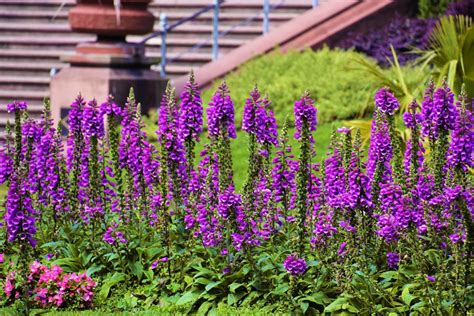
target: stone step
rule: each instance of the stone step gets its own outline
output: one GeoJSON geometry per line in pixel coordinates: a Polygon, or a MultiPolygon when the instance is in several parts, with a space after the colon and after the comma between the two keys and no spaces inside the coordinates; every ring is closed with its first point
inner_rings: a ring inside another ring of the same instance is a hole
{"type": "MultiPolygon", "coordinates": [[[[8,91],[0,90],[0,100],[5,100],[9,100],[8,103],[14,100],[24,100],[41,101],[46,97],[49,95],[48,91],[30,91],[26,90],[20,91],[8,91]]],[[[3,102],[3,103],[0,101],[0,105],[6,102],[3,102]]]]}
{"type": "Polygon", "coordinates": [[[49,85],[50,78],[48,77],[32,77],[28,76],[24,77],[16,76],[6,76],[2,75],[1,77],[0,75],[0,84],[8,85],[9,84],[13,85],[14,84],[19,84],[38,85],[49,85]]]}
{"type": "MultiPolygon", "coordinates": [[[[0,18],[5,19],[9,19],[28,20],[32,19],[35,21],[42,21],[46,23],[50,23],[56,21],[63,23],[67,22],[68,12],[64,10],[58,11],[60,12],[50,10],[46,11],[42,10],[14,10],[0,9],[0,18]]],[[[220,12],[219,17],[219,21],[240,21],[256,15],[255,20],[259,21],[263,21],[263,14],[259,11],[254,14],[239,11],[235,12],[220,12]]],[[[295,13],[281,12],[272,11],[269,15],[269,19],[276,22],[287,21],[299,15],[295,13]]],[[[189,13],[181,11],[174,12],[172,11],[167,13],[168,21],[176,21],[188,17],[189,13]]],[[[210,22],[213,18],[213,14],[208,12],[200,15],[193,21],[188,22],[191,23],[196,21],[203,21],[210,22]]],[[[160,12],[153,12],[157,20],[159,20],[160,12]]]]}
{"type": "MultiPolygon", "coordinates": [[[[28,24],[22,23],[4,23],[0,22],[0,32],[5,35],[6,32],[13,33],[26,33],[30,34],[39,33],[48,33],[44,35],[51,35],[55,36],[54,33],[71,34],[71,30],[69,24],[65,23],[59,24],[35,23],[28,24]]],[[[181,33],[188,34],[207,34],[211,35],[213,31],[212,25],[189,25],[183,24],[173,29],[170,33],[177,34],[181,33]]],[[[262,32],[262,26],[242,26],[234,27],[221,25],[218,31],[222,33],[235,34],[260,35],[262,32]]],[[[154,31],[157,32],[161,30],[156,25],[154,31]]],[[[80,37],[85,35],[76,35],[80,37]]]]}

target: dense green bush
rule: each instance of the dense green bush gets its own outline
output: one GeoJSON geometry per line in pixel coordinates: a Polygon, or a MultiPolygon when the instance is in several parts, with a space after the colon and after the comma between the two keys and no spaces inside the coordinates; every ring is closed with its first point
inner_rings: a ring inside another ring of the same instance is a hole
{"type": "Polygon", "coordinates": [[[418,6],[419,14],[421,18],[427,18],[439,16],[441,15],[445,12],[447,8],[449,3],[453,2],[453,0],[419,0],[418,2],[418,6]]]}
{"type": "MultiPolygon", "coordinates": [[[[367,64],[376,65],[373,60],[360,53],[335,49],[324,48],[315,52],[310,50],[299,52],[294,51],[283,54],[278,51],[255,59],[245,64],[225,78],[228,84],[232,87],[231,96],[236,107],[236,124],[240,126],[242,119],[242,110],[249,91],[256,83],[260,90],[269,95],[278,123],[282,124],[286,116],[291,116],[293,111],[293,103],[306,88],[311,94],[317,96],[318,116],[320,123],[325,123],[340,120],[352,119],[372,111],[373,97],[374,92],[381,86],[378,77],[367,75],[366,69],[361,69],[359,61],[364,60],[367,64]]],[[[410,80],[417,81],[419,69],[411,66],[403,66],[402,70],[410,80]]],[[[217,81],[211,88],[203,92],[203,100],[206,105],[218,83],[217,81]]],[[[395,69],[380,70],[393,78],[395,69]]]]}
{"type": "MultiPolygon", "coordinates": [[[[277,120],[281,124],[287,115],[292,115],[293,103],[306,88],[311,94],[317,96],[316,100],[319,111],[318,119],[323,123],[332,121],[336,119],[346,119],[355,117],[371,100],[371,96],[377,88],[375,79],[367,79],[361,80],[361,71],[350,71],[355,65],[354,61],[355,57],[366,58],[369,63],[374,62],[363,55],[352,51],[334,50],[324,48],[315,52],[309,50],[302,52],[295,51],[284,54],[278,51],[257,58],[243,65],[236,71],[228,75],[225,79],[232,88],[231,95],[236,107],[236,124],[240,125],[242,119],[241,115],[245,100],[248,96],[248,91],[252,89],[253,85],[257,84],[260,90],[269,95],[277,120]]],[[[217,81],[214,86],[203,92],[203,102],[208,102],[218,83],[217,81]]]]}

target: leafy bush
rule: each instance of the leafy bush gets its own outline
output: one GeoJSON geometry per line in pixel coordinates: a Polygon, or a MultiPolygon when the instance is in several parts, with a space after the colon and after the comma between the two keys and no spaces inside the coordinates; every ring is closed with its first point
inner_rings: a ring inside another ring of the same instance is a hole
{"type": "MultiPolygon", "coordinates": [[[[230,86],[235,87],[230,93],[236,107],[236,122],[240,125],[242,121],[242,110],[249,91],[256,85],[270,96],[277,121],[282,124],[286,117],[291,117],[293,110],[291,106],[294,100],[298,98],[299,94],[306,89],[316,96],[319,112],[318,120],[322,123],[357,117],[359,113],[370,101],[371,96],[377,89],[376,81],[369,78],[360,81],[361,72],[353,70],[355,56],[364,59],[369,63],[374,63],[361,54],[349,51],[335,50],[324,48],[315,52],[309,50],[302,52],[290,52],[283,54],[277,51],[265,56],[259,57],[243,65],[236,71],[226,76],[225,80],[230,86]]],[[[203,101],[207,103],[218,84],[216,82],[213,87],[203,92],[203,101]]]]}
{"type": "MultiPolygon", "coordinates": [[[[209,142],[198,158],[193,152],[201,140],[203,107],[197,86],[192,77],[178,103],[172,87],[168,86],[158,116],[157,144],[150,143],[144,130],[139,107],[132,91],[123,109],[109,99],[100,106],[93,100],[86,102],[79,96],[72,105],[68,123],[70,130],[64,153],[62,138],[52,125],[47,104],[42,119],[28,119],[26,102],[13,102],[6,107],[15,115],[15,122],[0,153],[0,180],[8,185],[1,245],[0,260],[13,257],[20,280],[28,280],[30,262],[48,254],[63,271],[85,274],[98,280],[95,304],[112,311],[156,308],[177,313],[217,313],[236,308],[258,308],[261,313],[277,314],[289,311],[312,314],[332,313],[387,314],[466,314],[473,311],[473,285],[471,269],[474,243],[472,175],[468,171],[473,165],[473,118],[466,95],[461,92],[457,101],[449,86],[428,84],[421,107],[414,101],[403,116],[411,139],[404,151],[395,132],[394,114],[401,104],[385,86],[374,95],[375,110],[367,161],[362,156],[360,132],[343,127],[333,133],[328,153],[321,165],[314,162],[318,112],[308,91],[294,103],[294,135],[289,134],[288,123],[279,132],[269,100],[255,88],[245,101],[242,129],[248,140],[247,175],[242,189],[237,191],[234,184],[232,145],[237,134],[234,122],[235,112],[228,85],[222,83],[208,105],[207,135],[209,142]],[[292,135],[298,141],[300,155],[296,158],[289,140],[292,135]]],[[[38,298],[25,286],[14,296],[27,307],[38,298]]],[[[54,283],[47,289],[57,292],[54,283]]]]}
{"type": "Polygon", "coordinates": [[[436,17],[441,15],[445,12],[448,7],[448,6],[451,3],[455,1],[451,0],[418,0],[418,6],[419,14],[421,18],[427,18],[436,17]]]}

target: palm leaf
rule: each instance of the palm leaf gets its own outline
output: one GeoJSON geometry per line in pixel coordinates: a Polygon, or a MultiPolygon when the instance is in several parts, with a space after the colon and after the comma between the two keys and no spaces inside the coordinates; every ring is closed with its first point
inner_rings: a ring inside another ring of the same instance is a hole
{"type": "Polygon", "coordinates": [[[474,78],[474,30],[471,18],[463,16],[446,16],[441,18],[434,28],[430,36],[429,43],[429,49],[424,51],[417,51],[423,55],[418,61],[423,68],[433,64],[437,69],[433,72],[437,77],[437,84],[440,85],[445,78],[454,91],[459,93],[462,83],[465,83],[468,89],[467,93],[471,97],[473,94],[471,78],[474,78]]]}

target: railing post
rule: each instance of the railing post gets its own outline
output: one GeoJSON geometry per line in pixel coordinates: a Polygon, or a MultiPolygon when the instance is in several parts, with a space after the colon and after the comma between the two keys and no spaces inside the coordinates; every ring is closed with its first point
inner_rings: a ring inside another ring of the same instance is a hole
{"type": "Polygon", "coordinates": [[[212,36],[213,40],[212,53],[212,58],[213,60],[217,60],[219,53],[219,45],[218,41],[219,37],[219,0],[213,0],[214,7],[213,16],[213,32],[212,36]]]}
{"type": "Polygon", "coordinates": [[[312,0],[312,4],[313,8],[316,8],[319,4],[319,0],[312,0]]]}
{"type": "Polygon", "coordinates": [[[270,5],[269,0],[264,0],[263,9],[263,34],[265,34],[269,32],[269,17],[270,5]]]}
{"type": "Polygon", "coordinates": [[[165,13],[161,13],[160,15],[160,19],[161,41],[161,50],[160,75],[162,78],[166,77],[166,73],[167,55],[166,57],[167,51],[167,32],[168,24],[167,17],[165,13]]]}

